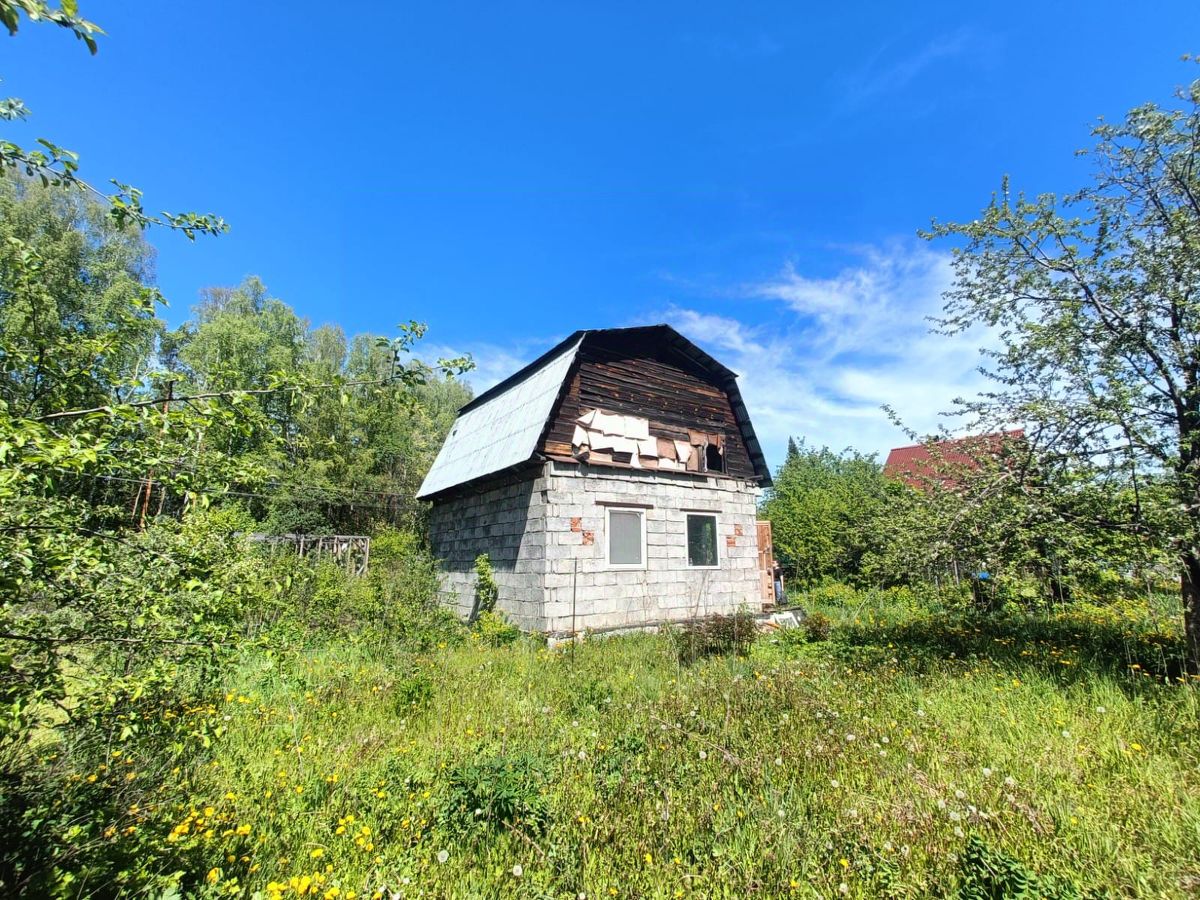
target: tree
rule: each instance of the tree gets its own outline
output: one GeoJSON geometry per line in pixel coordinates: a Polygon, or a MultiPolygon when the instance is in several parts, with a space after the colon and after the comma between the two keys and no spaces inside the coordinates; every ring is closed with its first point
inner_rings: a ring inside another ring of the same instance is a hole
{"type": "Polygon", "coordinates": [[[348,341],[340,327],[328,325],[313,328],[282,301],[271,296],[259,279],[251,277],[235,288],[206,288],[190,322],[166,335],[163,355],[181,391],[263,390],[241,408],[236,431],[210,433],[206,440],[239,457],[255,457],[268,472],[268,497],[253,499],[252,508],[264,518],[267,530],[284,533],[364,532],[377,522],[413,526],[424,512],[414,496],[458,410],[470,397],[469,389],[452,375],[464,370],[465,360],[439,361],[439,370],[407,355],[410,344],[419,339],[424,327],[412,322],[402,328],[401,344],[365,333],[348,341]],[[279,384],[307,385],[305,394],[269,390],[279,384]]]}
{"type": "Polygon", "coordinates": [[[981,322],[995,329],[1001,346],[988,354],[992,389],[958,406],[975,432],[992,431],[1022,421],[1045,478],[1056,469],[1130,497],[1120,518],[1100,517],[1092,524],[1097,528],[1120,530],[1148,542],[1169,544],[1178,571],[1189,666],[1200,672],[1200,80],[1178,94],[1182,109],[1164,109],[1150,103],[1133,109],[1120,124],[1102,124],[1093,130],[1094,183],[1063,198],[1048,194],[1032,199],[1010,193],[1007,181],[976,221],[933,225],[926,237],[961,239],[955,254],[955,282],[948,294],[940,330],[953,335],[981,322]],[[1145,503],[1150,486],[1170,494],[1169,508],[1145,503]]]}
{"type": "Polygon", "coordinates": [[[152,288],[154,252],[138,232],[116,226],[101,207],[72,192],[46,190],[26,179],[0,176],[0,307],[0,329],[10,353],[0,358],[0,398],[16,413],[27,416],[108,401],[128,383],[146,375],[147,362],[162,326],[153,311],[152,288]],[[97,356],[106,360],[103,369],[95,365],[97,356]]]}
{"type": "Polygon", "coordinates": [[[789,436],[788,441],[785,463],[791,463],[799,458],[800,454],[799,447],[794,437],[789,436]]]}
{"type": "MultiPolygon", "coordinates": [[[[898,583],[946,580],[965,581],[975,586],[975,602],[986,611],[1007,600],[1029,605],[1070,600],[1079,591],[1093,597],[1130,583],[1133,575],[1144,575],[1161,562],[1161,549],[1127,528],[1110,526],[1127,520],[1132,499],[1128,492],[1055,462],[1045,466],[1021,433],[926,443],[929,456],[890,480],[885,514],[874,517],[876,537],[863,569],[876,581],[898,583]],[[987,572],[986,591],[975,576],[987,572]]],[[[1162,506],[1158,484],[1146,484],[1141,493],[1146,509],[1162,506]]]]}
{"type": "Polygon", "coordinates": [[[869,524],[881,509],[885,496],[885,485],[879,464],[871,457],[848,451],[838,454],[826,448],[816,449],[790,440],[787,460],[780,468],[763,506],[763,513],[772,523],[774,545],[786,573],[801,584],[811,584],[827,577],[856,581],[860,575],[862,559],[871,547],[872,533],[869,524]]]}

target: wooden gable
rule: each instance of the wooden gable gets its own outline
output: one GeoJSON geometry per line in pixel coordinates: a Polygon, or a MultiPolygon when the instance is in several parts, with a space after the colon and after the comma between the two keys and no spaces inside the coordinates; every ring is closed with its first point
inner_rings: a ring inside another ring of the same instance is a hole
{"type": "Polygon", "coordinates": [[[723,440],[725,477],[755,479],[764,473],[757,472],[722,374],[683,354],[676,345],[664,339],[664,329],[650,328],[591,332],[581,344],[541,440],[540,451],[551,458],[574,459],[572,440],[579,418],[592,409],[648,419],[651,438],[688,442],[699,432],[718,434],[723,440]]]}

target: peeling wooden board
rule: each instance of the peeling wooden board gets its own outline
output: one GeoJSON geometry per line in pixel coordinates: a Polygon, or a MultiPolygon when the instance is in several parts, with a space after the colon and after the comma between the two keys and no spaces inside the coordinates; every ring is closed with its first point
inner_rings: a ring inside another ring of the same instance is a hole
{"type": "Polygon", "coordinates": [[[728,435],[722,442],[726,455],[725,474],[739,478],[754,478],[756,474],[725,388],[710,381],[713,377],[658,343],[650,341],[634,343],[618,337],[608,344],[599,341],[581,346],[578,361],[543,441],[548,455],[571,441],[577,419],[597,410],[647,419],[651,436],[689,441],[689,430],[704,435],[728,435]]]}

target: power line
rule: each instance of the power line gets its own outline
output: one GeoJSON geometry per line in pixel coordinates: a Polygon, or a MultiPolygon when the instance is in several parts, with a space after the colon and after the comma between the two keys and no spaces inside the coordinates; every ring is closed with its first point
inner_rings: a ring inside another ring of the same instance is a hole
{"type": "MultiPolygon", "coordinates": [[[[352,497],[341,496],[329,499],[307,498],[289,495],[287,499],[291,502],[303,505],[332,505],[338,503],[350,504],[365,509],[394,510],[405,502],[404,495],[384,492],[364,492],[382,496],[395,497],[399,503],[395,505],[375,504],[357,501],[352,497]]],[[[201,488],[187,488],[185,492],[219,497],[224,496],[268,500],[278,499],[280,494],[264,494],[255,492],[231,490],[217,490],[201,488]]],[[[55,470],[72,476],[100,480],[143,485],[144,479],[132,477],[80,472],[54,466],[55,470]]],[[[288,488],[298,491],[320,492],[326,490],[324,487],[296,485],[288,488]]],[[[160,484],[169,484],[160,478],[160,484]]]]}

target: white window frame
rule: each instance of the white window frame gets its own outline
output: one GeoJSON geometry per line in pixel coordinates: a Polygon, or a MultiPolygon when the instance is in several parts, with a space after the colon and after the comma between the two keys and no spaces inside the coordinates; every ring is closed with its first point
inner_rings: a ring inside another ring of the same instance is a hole
{"type": "Polygon", "coordinates": [[[604,555],[606,568],[616,570],[636,571],[646,569],[648,560],[647,551],[647,522],[646,518],[647,508],[639,506],[606,505],[605,512],[604,555]],[[613,563],[610,558],[612,529],[611,516],[614,511],[624,513],[637,513],[640,523],[641,551],[641,562],[637,564],[629,564],[613,563]]]}
{"type": "Polygon", "coordinates": [[[688,569],[713,570],[721,568],[720,533],[720,519],[718,513],[701,511],[686,511],[685,516],[684,528],[685,544],[685,557],[688,569]],[[691,563],[690,548],[687,544],[688,538],[688,520],[693,517],[711,518],[714,522],[715,539],[714,546],[717,562],[713,565],[695,565],[691,563]]]}

